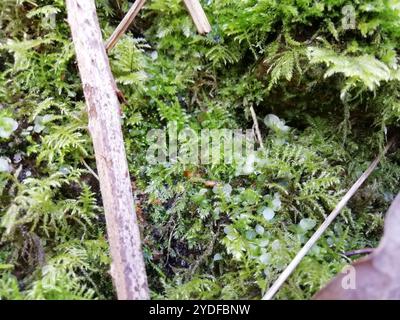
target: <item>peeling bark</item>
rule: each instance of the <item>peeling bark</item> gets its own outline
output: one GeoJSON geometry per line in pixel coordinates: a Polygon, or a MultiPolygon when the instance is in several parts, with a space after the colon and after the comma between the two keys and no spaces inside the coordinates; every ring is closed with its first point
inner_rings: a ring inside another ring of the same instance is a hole
{"type": "Polygon", "coordinates": [[[94,0],[67,0],[68,19],[71,29],[89,116],[89,129],[93,142],[102,196],[106,218],[108,238],[110,246],[112,261],[112,274],[117,293],[118,299],[122,300],[143,299],[149,299],[147,280],[141,246],[140,232],[137,221],[121,127],[121,120],[118,112],[120,106],[115,89],[115,81],[112,75],[102,37],[96,12],[94,0]]]}

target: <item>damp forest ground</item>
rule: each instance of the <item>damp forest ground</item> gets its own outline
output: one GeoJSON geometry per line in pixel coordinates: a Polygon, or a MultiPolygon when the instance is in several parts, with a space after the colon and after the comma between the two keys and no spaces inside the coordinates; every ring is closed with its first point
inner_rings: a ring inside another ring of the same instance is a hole
{"type": "MultiPolygon", "coordinates": [[[[152,0],[147,3],[128,32],[110,53],[111,66],[118,85],[127,100],[121,111],[126,150],[142,235],[144,255],[152,299],[259,299],[371,161],[384,147],[388,139],[399,131],[400,119],[400,1],[284,0],[209,0],[202,3],[212,26],[212,32],[206,36],[199,36],[181,0],[152,0]],[[253,129],[252,106],[257,116],[264,148],[232,164],[187,164],[183,161],[150,165],[146,158],[149,145],[146,134],[153,129],[163,129],[175,123],[178,129],[253,129]]],[[[0,299],[114,299],[105,223],[91,140],[87,128],[87,115],[64,3],[60,0],[1,0],[0,8],[0,299]]],[[[278,293],[276,299],[308,299],[351,261],[344,253],[355,249],[375,247],[381,238],[384,215],[400,186],[400,153],[394,147],[278,293]]],[[[123,0],[97,0],[96,4],[104,38],[111,34],[131,4],[123,0]]]]}

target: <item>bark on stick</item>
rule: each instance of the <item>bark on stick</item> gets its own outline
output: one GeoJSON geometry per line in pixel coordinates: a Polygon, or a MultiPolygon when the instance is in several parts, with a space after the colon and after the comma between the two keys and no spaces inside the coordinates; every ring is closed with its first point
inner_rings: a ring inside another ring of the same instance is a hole
{"type": "Polygon", "coordinates": [[[80,73],[89,115],[89,129],[93,142],[102,196],[106,218],[108,238],[112,257],[112,274],[117,293],[118,299],[124,300],[141,299],[149,299],[147,280],[141,246],[140,232],[137,221],[121,127],[121,120],[118,111],[120,106],[115,89],[115,81],[111,72],[98,21],[94,0],[66,0],[68,15],[68,19],[71,29],[80,73]]]}

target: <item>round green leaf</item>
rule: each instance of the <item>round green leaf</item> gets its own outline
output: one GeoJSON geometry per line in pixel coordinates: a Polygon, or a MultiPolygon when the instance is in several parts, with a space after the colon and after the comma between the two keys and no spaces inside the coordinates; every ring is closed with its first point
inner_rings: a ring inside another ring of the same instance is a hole
{"type": "Polygon", "coordinates": [[[305,218],[301,220],[299,224],[301,228],[305,231],[308,231],[313,229],[316,225],[316,221],[313,219],[309,218],[305,218]]]}
{"type": "Polygon", "coordinates": [[[0,159],[0,172],[10,172],[12,169],[10,164],[10,160],[8,158],[2,157],[0,159]]]}
{"type": "Polygon", "coordinates": [[[263,254],[259,257],[259,258],[261,262],[262,263],[266,265],[269,264],[271,257],[270,253],[265,253],[263,254]]]}
{"type": "Polygon", "coordinates": [[[275,213],[272,209],[268,207],[264,207],[262,211],[262,214],[264,218],[268,221],[272,220],[274,218],[275,214],[275,213]]]}
{"type": "Polygon", "coordinates": [[[255,230],[257,233],[261,235],[264,234],[265,230],[263,226],[259,225],[256,225],[255,230]]]}
{"type": "Polygon", "coordinates": [[[4,117],[5,118],[0,118],[0,138],[3,138],[8,139],[11,135],[18,127],[18,123],[14,120],[12,118],[4,117]]]}

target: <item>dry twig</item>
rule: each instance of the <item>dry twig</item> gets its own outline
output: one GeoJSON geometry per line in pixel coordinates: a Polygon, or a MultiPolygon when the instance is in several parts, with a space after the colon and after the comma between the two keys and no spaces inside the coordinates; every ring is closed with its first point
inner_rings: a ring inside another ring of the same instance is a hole
{"type": "Polygon", "coordinates": [[[115,46],[119,39],[127,30],[132,23],[139,12],[144,5],[146,1],[147,0],[136,0],[128,12],[106,43],[106,51],[109,52],[115,46]]]}
{"type": "Polygon", "coordinates": [[[252,105],[250,107],[251,114],[253,119],[256,135],[258,140],[261,148],[264,149],[263,141],[262,140],[262,136],[259,127],[257,116],[254,109],[252,105]]]}
{"type": "Polygon", "coordinates": [[[322,235],[339,214],[344,207],[345,207],[347,203],[356,192],[375,169],[380,162],[382,158],[387,152],[391,148],[395,141],[393,138],[387,145],[381,154],[379,154],[367,169],[350,189],[323,223],[298,253],[272,286],[263,297],[263,300],[269,300],[273,298],[277,292],[307,254],[310,250],[316,243],[322,235]]]}

